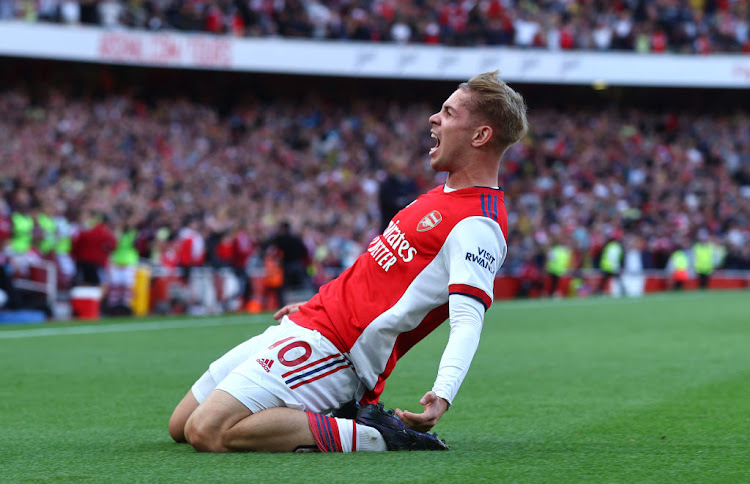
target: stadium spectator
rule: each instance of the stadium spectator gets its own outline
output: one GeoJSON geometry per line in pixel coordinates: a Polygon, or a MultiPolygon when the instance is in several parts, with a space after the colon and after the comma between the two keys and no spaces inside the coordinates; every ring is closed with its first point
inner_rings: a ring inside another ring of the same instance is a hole
{"type": "MultiPolygon", "coordinates": [[[[72,238],[74,234],[75,228],[66,215],[67,205],[62,201],[58,200],[51,203],[54,222],[56,227],[54,253],[54,259],[58,272],[58,286],[62,289],[69,289],[75,276],[76,270],[75,262],[71,256],[72,246],[72,238]]],[[[49,193],[53,194],[54,190],[49,193]]]]}
{"type": "Polygon", "coordinates": [[[289,303],[288,297],[292,292],[296,293],[310,291],[308,268],[310,261],[308,250],[300,236],[291,230],[291,224],[287,221],[283,221],[279,226],[277,232],[268,240],[263,245],[267,251],[269,247],[276,249],[278,255],[271,258],[279,257],[281,261],[282,274],[280,290],[278,294],[280,298],[278,302],[280,307],[289,303]]]}
{"type": "Polygon", "coordinates": [[[621,235],[618,230],[605,245],[600,256],[599,266],[601,273],[601,277],[595,293],[601,295],[608,291],[615,292],[615,290],[610,290],[609,286],[612,280],[622,289],[623,286],[620,277],[622,271],[624,260],[624,248],[620,240],[621,235]]]}
{"type": "Polygon", "coordinates": [[[283,256],[280,250],[274,246],[270,246],[264,251],[263,260],[263,269],[264,273],[263,282],[263,301],[265,304],[264,310],[275,310],[282,306],[281,303],[284,299],[283,291],[284,279],[284,273],[282,260],[283,256]]]}
{"type": "Polygon", "coordinates": [[[241,303],[243,307],[253,299],[253,285],[250,276],[250,265],[251,257],[256,253],[258,243],[251,234],[247,222],[241,221],[238,227],[236,227],[230,237],[231,249],[231,259],[230,264],[234,273],[238,280],[240,285],[239,292],[241,295],[241,303]]]}
{"type": "Polygon", "coordinates": [[[603,50],[634,50],[638,52],[670,52],[701,54],[716,52],[750,52],[750,9],[745,1],[719,2],[660,2],[644,1],[580,2],[553,0],[540,4],[518,0],[474,2],[443,0],[424,2],[367,1],[358,3],[305,1],[203,2],[176,0],[133,2],[122,0],[89,1],[81,0],[22,2],[21,8],[13,9],[13,2],[2,0],[0,4],[0,19],[14,16],[28,20],[56,21],[73,24],[97,24],[107,27],[127,26],[133,28],[157,30],[201,31],[219,35],[305,38],[439,44],[462,46],[491,45],[512,45],[524,48],[603,50]]]}
{"type": "Polygon", "coordinates": [[[179,266],[182,271],[182,277],[185,282],[189,281],[192,269],[200,266],[204,263],[206,256],[206,248],[205,239],[199,218],[195,216],[189,216],[184,219],[183,226],[178,230],[177,237],[178,248],[177,250],[179,266]]]}
{"type": "Polygon", "coordinates": [[[378,196],[381,220],[381,231],[385,230],[394,215],[408,204],[412,202],[418,193],[417,183],[410,175],[408,169],[407,161],[402,157],[397,156],[387,161],[387,170],[384,180],[380,183],[378,196]]]}
{"type": "Polygon", "coordinates": [[[507,224],[501,190],[496,185],[500,158],[509,146],[521,139],[527,130],[526,108],[522,97],[498,79],[497,72],[481,74],[462,84],[429,119],[436,144],[429,152],[431,168],[448,174],[445,185],[431,190],[397,214],[385,233],[376,238],[355,264],[306,303],[286,306],[274,315],[282,323],[240,345],[215,362],[177,406],[169,423],[170,435],[178,442],[186,441],[199,451],[294,451],[305,447],[327,452],[440,449],[448,448],[434,436],[420,432],[431,429],[449,407],[464,377],[478,345],[484,313],[492,302],[494,275],[505,260],[507,224]],[[398,418],[372,404],[378,401],[385,381],[399,358],[450,316],[451,332],[433,389],[422,396],[423,414],[395,410],[398,418]],[[366,403],[353,420],[324,416],[330,409],[339,409],[352,399],[366,403]]]}
{"type": "Polygon", "coordinates": [[[624,248],[623,269],[621,279],[621,287],[623,294],[632,297],[642,296],[646,288],[646,277],[644,271],[644,253],[643,255],[644,239],[638,234],[631,234],[624,237],[624,248]]]}
{"type": "Polygon", "coordinates": [[[83,228],[73,240],[72,254],[77,265],[76,283],[82,285],[99,286],[106,281],[105,271],[108,266],[110,255],[115,248],[117,241],[109,225],[109,215],[101,213],[91,217],[86,223],[90,224],[90,228],[83,228]]]}
{"type": "Polygon", "coordinates": [[[565,243],[562,236],[554,236],[550,247],[548,251],[545,266],[548,276],[548,295],[551,297],[558,297],[562,295],[564,291],[561,285],[562,279],[567,275],[573,267],[573,252],[571,247],[565,243]]]}
{"type": "Polygon", "coordinates": [[[31,201],[20,203],[16,205],[17,209],[12,213],[11,217],[12,231],[10,247],[14,255],[25,257],[34,250],[33,241],[34,237],[35,221],[31,209],[31,201]]]}
{"type": "Polygon", "coordinates": [[[106,295],[106,312],[112,315],[132,315],[133,286],[134,287],[139,256],[135,245],[137,234],[136,228],[129,226],[125,223],[120,223],[115,232],[116,240],[116,246],[110,255],[109,274],[106,295]]]}
{"type": "Polygon", "coordinates": [[[709,287],[710,279],[719,261],[718,251],[713,242],[711,241],[707,230],[703,229],[698,232],[698,239],[691,248],[693,265],[694,272],[698,275],[699,283],[699,288],[704,290],[709,287]]]}
{"type": "Polygon", "coordinates": [[[13,268],[10,256],[7,249],[8,238],[0,238],[0,308],[9,309],[14,309],[18,307],[18,300],[13,280],[13,268]]]}
{"type": "Polygon", "coordinates": [[[671,279],[672,289],[676,291],[680,291],[684,288],[685,284],[690,278],[690,261],[688,255],[684,249],[684,243],[679,243],[674,251],[670,256],[667,263],[667,271],[670,275],[671,279]]]}
{"type": "Polygon", "coordinates": [[[535,259],[531,253],[526,255],[522,265],[518,273],[519,281],[519,287],[515,297],[520,298],[536,297],[540,295],[544,288],[544,280],[542,271],[535,259]]]}

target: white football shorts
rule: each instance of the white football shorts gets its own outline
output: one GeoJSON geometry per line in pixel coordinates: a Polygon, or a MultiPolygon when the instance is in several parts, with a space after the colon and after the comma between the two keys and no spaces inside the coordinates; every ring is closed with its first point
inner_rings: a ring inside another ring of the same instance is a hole
{"type": "Polygon", "coordinates": [[[300,327],[284,317],[279,325],[271,326],[263,333],[240,344],[212,363],[207,370],[192,387],[193,394],[199,403],[204,401],[208,394],[215,389],[223,390],[236,398],[254,413],[268,408],[287,407],[325,414],[347,402],[360,399],[364,393],[364,386],[357,376],[349,359],[319,332],[300,327]]]}

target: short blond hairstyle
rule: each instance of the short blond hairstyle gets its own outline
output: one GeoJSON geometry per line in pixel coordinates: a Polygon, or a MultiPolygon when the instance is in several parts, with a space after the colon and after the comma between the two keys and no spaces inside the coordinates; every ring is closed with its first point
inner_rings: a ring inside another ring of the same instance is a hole
{"type": "Polygon", "coordinates": [[[499,70],[477,75],[459,85],[459,89],[470,91],[471,96],[467,107],[473,115],[479,116],[483,122],[487,123],[493,128],[494,145],[503,151],[523,137],[528,130],[528,124],[526,116],[527,109],[523,97],[499,78],[499,70]]]}

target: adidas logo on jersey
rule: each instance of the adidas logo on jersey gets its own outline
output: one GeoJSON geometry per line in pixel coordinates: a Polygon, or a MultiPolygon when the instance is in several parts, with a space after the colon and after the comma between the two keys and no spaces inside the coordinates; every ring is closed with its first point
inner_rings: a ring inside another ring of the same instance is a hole
{"type": "Polygon", "coordinates": [[[260,358],[256,360],[263,368],[268,374],[272,365],[274,361],[270,359],[260,358]]]}

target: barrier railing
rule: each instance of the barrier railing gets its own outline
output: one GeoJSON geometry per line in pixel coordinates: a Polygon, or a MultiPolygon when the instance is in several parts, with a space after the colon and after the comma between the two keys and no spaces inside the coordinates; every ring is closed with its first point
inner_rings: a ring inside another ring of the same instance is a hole
{"type": "MultiPolygon", "coordinates": [[[[612,295],[639,296],[648,293],[671,290],[673,285],[671,276],[665,270],[645,270],[637,272],[624,272],[617,278],[611,279],[605,292],[612,295]]],[[[503,300],[521,297],[540,297],[551,296],[551,280],[545,273],[535,280],[525,279],[516,275],[504,274],[497,277],[495,281],[494,294],[495,300],[503,300]]],[[[603,274],[593,268],[572,273],[560,279],[556,293],[562,296],[583,296],[594,293],[603,274]]],[[[750,271],[740,270],[718,270],[711,275],[708,289],[735,289],[750,288],[750,271]]],[[[696,274],[691,274],[690,279],[683,284],[682,290],[695,290],[700,286],[696,274]]]]}
{"type": "Polygon", "coordinates": [[[23,262],[24,267],[24,271],[15,273],[12,277],[14,288],[44,294],[47,305],[51,308],[55,305],[58,297],[57,269],[56,265],[52,262],[44,260],[28,260],[23,262]]]}
{"type": "MultiPolygon", "coordinates": [[[[135,315],[156,314],[216,314],[244,310],[273,310],[277,295],[270,296],[264,288],[264,273],[256,268],[252,269],[247,280],[243,282],[231,268],[193,267],[189,269],[165,267],[142,261],[140,267],[143,277],[139,277],[133,292],[146,299],[134,298],[133,303],[135,315]],[[252,301],[244,301],[244,283],[251,284],[252,301]]],[[[70,302],[70,289],[59,289],[57,278],[58,271],[54,263],[46,260],[26,261],[23,273],[13,275],[14,288],[42,294],[55,318],[66,319],[71,314],[71,310],[59,311],[60,306],[70,302]]],[[[670,275],[661,270],[647,270],[637,273],[625,272],[618,278],[611,281],[606,293],[614,295],[637,296],[647,293],[670,290],[672,286],[670,275]]],[[[495,279],[494,295],[496,300],[511,299],[519,297],[546,297],[551,295],[549,291],[549,278],[544,274],[540,276],[530,290],[521,290],[525,280],[518,276],[503,274],[495,279]]],[[[584,296],[594,292],[601,278],[601,271],[589,269],[561,278],[557,294],[565,296],[584,296]]],[[[719,270],[710,277],[709,289],[733,289],[750,288],[750,271],[732,270],[719,270]]],[[[305,290],[304,295],[291,291],[285,293],[290,301],[304,299],[312,295],[312,290],[305,290]]],[[[698,278],[694,276],[682,286],[684,291],[698,288],[698,278]]],[[[108,290],[105,282],[102,289],[108,290]]]]}

